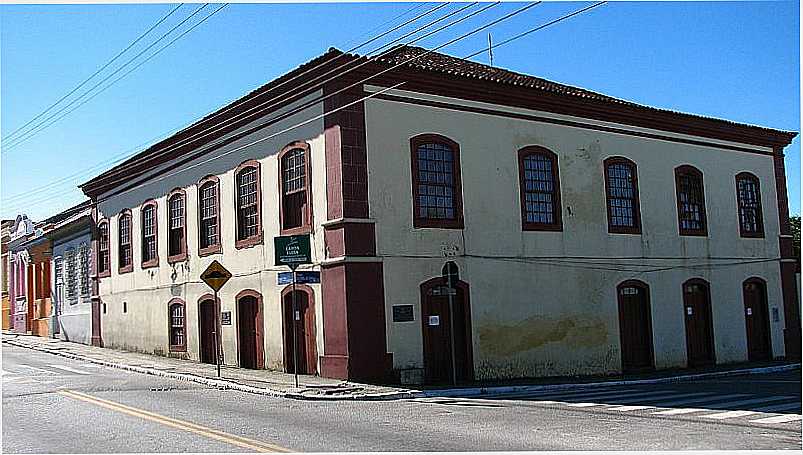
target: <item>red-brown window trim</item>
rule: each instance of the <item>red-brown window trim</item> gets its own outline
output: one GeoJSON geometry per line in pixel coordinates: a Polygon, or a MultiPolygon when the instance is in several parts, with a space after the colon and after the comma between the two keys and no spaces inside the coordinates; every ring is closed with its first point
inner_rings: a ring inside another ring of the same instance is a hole
{"type": "Polygon", "coordinates": [[[118,269],[118,274],[128,273],[133,271],[134,256],[133,239],[133,220],[132,211],[129,209],[124,209],[118,214],[117,239],[117,245],[118,259],[117,263],[118,269]],[[129,218],[128,241],[129,248],[131,249],[131,260],[126,266],[121,266],[122,255],[121,252],[122,240],[120,227],[122,219],[127,216],[129,218]]]}
{"type": "Polygon", "coordinates": [[[169,352],[187,352],[187,318],[186,303],[180,297],[174,297],[168,302],[167,309],[168,337],[169,352]],[[183,343],[175,346],[172,342],[172,307],[177,304],[182,307],[183,321],[182,327],[183,333],[183,343]]]}
{"type": "Polygon", "coordinates": [[[705,193],[704,178],[702,172],[694,166],[688,165],[682,165],[675,168],[674,172],[675,178],[675,187],[678,221],[679,235],[684,236],[702,236],[704,237],[708,235],[707,226],[707,210],[705,200],[705,193]],[[683,228],[682,223],[682,205],[680,197],[680,179],[682,175],[690,175],[699,179],[700,189],[701,221],[702,229],[693,229],[683,228]]]}
{"type": "Polygon", "coordinates": [[[522,230],[527,231],[562,231],[562,210],[559,173],[558,158],[557,154],[544,147],[538,146],[526,146],[518,151],[519,180],[520,200],[522,230]],[[527,222],[526,198],[525,165],[524,161],[528,156],[540,155],[549,159],[552,165],[553,185],[553,223],[527,222]]]}
{"type": "Polygon", "coordinates": [[[259,162],[255,160],[247,160],[240,164],[236,169],[234,173],[234,203],[235,215],[234,219],[235,239],[235,248],[238,249],[248,248],[263,243],[262,219],[261,204],[261,166],[259,162]],[[257,217],[257,234],[244,239],[239,239],[239,226],[240,222],[239,217],[239,186],[238,177],[243,170],[252,167],[256,169],[256,182],[257,190],[256,195],[257,217]]]}
{"type": "Polygon", "coordinates": [[[442,135],[431,133],[416,135],[410,139],[411,173],[413,204],[413,228],[422,228],[463,229],[464,225],[462,191],[460,152],[460,147],[458,143],[442,135]],[[453,153],[454,197],[454,208],[455,218],[450,220],[444,219],[435,219],[423,218],[419,216],[419,197],[418,193],[419,179],[417,152],[418,147],[428,143],[441,143],[450,147],[453,153]]]}
{"type": "Polygon", "coordinates": [[[168,261],[170,264],[187,260],[188,255],[187,246],[187,202],[186,191],[180,188],[176,188],[168,194],[166,203],[167,211],[166,221],[167,233],[168,261]],[[172,235],[171,220],[172,216],[171,211],[171,198],[178,196],[183,199],[183,222],[182,227],[183,233],[180,246],[181,251],[177,254],[170,256],[171,233],[172,235]]]}
{"type": "Polygon", "coordinates": [[[280,235],[290,235],[303,234],[311,232],[312,218],[312,199],[311,195],[312,189],[311,180],[311,156],[310,147],[308,143],[304,141],[295,141],[284,147],[279,153],[277,158],[279,197],[280,231],[280,235]],[[296,149],[300,149],[304,150],[305,167],[305,183],[306,201],[302,225],[294,228],[284,229],[284,183],[282,161],[284,155],[291,151],[296,149]]]}
{"type": "Polygon", "coordinates": [[[111,247],[110,226],[109,219],[103,218],[98,223],[98,255],[97,259],[98,268],[97,272],[99,278],[103,278],[111,276],[111,247]],[[103,252],[101,249],[103,232],[103,226],[105,226],[107,251],[105,251],[106,259],[105,257],[106,269],[99,269],[102,262],[100,259],[103,252]]]}
{"type": "Polygon", "coordinates": [[[618,234],[641,234],[641,221],[637,166],[632,160],[619,156],[606,158],[603,163],[605,184],[605,200],[609,233],[618,234]],[[633,212],[634,226],[614,226],[612,223],[612,217],[610,201],[611,197],[609,179],[609,166],[618,163],[626,164],[632,167],[634,196],[633,199],[634,208],[633,212]]]}
{"type": "Polygon", "coordinates": [[[761,194],[760,179],[754,174],[745,171],[738,173],[735,177],[735,185],[737,208],[737,221],[738,223],[740,236],[744,238],[764,238],[765,236],[764,227],[763,206],[761,194]],[[743,179],[749,179],[754,181],[756,188],[756,195],[758,206],[758,221],[757,221],[759,229],[757,232],[745,232],[743,227],[741,209],[742,211],[742,204],[739,192],[739,181],[743,179]]]}
{"type": "Polygon", "coordinates": [[[143,203],[140,208],[140,243],[141,267],[143,269],[157,267],[159,262],[159,244],[158,237],[159,239],[158,220],[158,206],[156,200],[152,199],[143,203]],[[155,249],[155,256],[152,260],[144,261],[145,235],[144,215],[146,208],[150,207],[151,205],[154,210],[154,227],[155,249]]]}
{"type": "Polygon", "coordinates": [[[198,203],[197,207],[198,221],[198,244],[199,256],[202,257],[222,252],[222,244],[220,223],[221,219],[220,213],[221,209],[220,198],[220,181],[218,177],[214,176],[206,176],[200,180],[197,184],[198,203]],[[202,201],[202,188],[208,184],[213,184],[215,189],[216,209],[216,234],[217,242],[204,248],[201,247],[201,243],[202,209],[201,205],[202,201]]]}

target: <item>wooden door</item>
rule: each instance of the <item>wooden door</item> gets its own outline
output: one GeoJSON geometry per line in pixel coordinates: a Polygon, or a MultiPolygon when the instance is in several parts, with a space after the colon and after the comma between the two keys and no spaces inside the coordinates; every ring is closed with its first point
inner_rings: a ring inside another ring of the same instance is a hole
{"type": "Polygon", "coordinates": [[[238,331],[238,346],[239,364],[241,368],[256,369],[262,368],[261,331],[261,319],[258,300],[252,296],[249,295],[241,297],[238,301],[238,317],[237,321],[238,331]]]}
{"type": "Polygon", "coordinates": [[[622,372],[636,372],[654,369],[651,316],[648,287],[642,283],[624,283],[618,287],[618,295],[620,338],[622,362],[622,372]]]}
{"type": "Polygon", "coordinates": [[[310,303],[309,293],[297,289],[296,294],[297,317],[294,318],[292,300],[293,292],[287,293],[284,297],[284,346],[286,371],[290,373],[295,372],[295,358],[298,357],[298,374],[317,374],[317,363],[314,314],[314,309],[310,303]],[[294,357],[293,344],[293,332],[296,328],[296,345],[297,353],[294,357]]]}
{"type": "Polygon", "coordinates": [[[768,310],[766,291],[766,287],[763,282],[756,280],[748,280],[743,285],[743,292],[748,354],[748,360],[753,361],[760,361],[771,360],[772,356],[768,310]]]}
{"type": "Polygon", "coordinates": [[[454,318],[450,316],[448,295],[445,287],[438,285],[426,288],[423,293],[422,312],[423,347],[425,374],[425,382],[435,384],[452,382],[452,367],[451,330],[454,329],[455,357],[455,367],[458,383],[473,379],[473,362],[471,351],[470,310],[467,305],[464,290],[459,288],[453,298],[453,308],[454,318]]]}
{"type": "Polygon", "coordinates": [[[715,361],[713,334],[709,287],[706,282],[699,280],[692,280],[684,284],[684,312],[687,347],[687,362],[690,367],[713,365],[715,361]]]}
{"type": "Polygon", "coordinates": [[[200,360],[204,363],[215,364],[215,351],[216,347],[215,332],[215,306],[213,300],[205,300],[200,303],[199,314],[199,342],[200,360]]]}

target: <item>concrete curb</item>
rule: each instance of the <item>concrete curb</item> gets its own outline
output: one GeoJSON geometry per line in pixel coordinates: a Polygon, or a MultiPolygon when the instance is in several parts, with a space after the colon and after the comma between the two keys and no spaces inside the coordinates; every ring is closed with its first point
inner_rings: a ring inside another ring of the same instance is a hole
{"type": "Polygon", "coordinates": [[[254,387],[227,380],[213,379],[189,374],[168,372],[155,369],[135,366],[101,360],[61,350],[48,349],[40,346],[34,346],[11,339],[5,339],[1,342],[19,347],[31,349],[50,354],[100,365],[134,372],[184,381],[197,383],[224,390],[234,390],[249,393],[284,398],[303,400],[332,401],[362,401],[395,400],[414,397],[417,391],[372,393],[359,395],[352,394],[339,396],[326,396],[306,395],[295,392],[288,392],[265,388],[254,387]]]}
{"type": "Polygon", "coordinates": [[[748,374],[760,374],[793,370],[801,367],[800,363],[767,367],[751,368],[705,373],[691,374],[659,378],[632,380],[605,381],[586,383],[558,384],[552,384],[521,386],[509,386],[445,389],[424,391],[418,392],[418,397],[468,397],[504,393],[566,390],[611,386],[671,383],[684,382],[708,378],[734,376],[748,374]]]}

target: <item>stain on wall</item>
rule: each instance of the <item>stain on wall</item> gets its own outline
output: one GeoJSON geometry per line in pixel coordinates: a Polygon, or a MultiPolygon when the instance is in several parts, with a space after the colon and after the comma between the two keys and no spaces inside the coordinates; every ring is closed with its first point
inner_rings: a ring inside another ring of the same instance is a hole
{"type": "Polygon", "coordinates": [[[512,324],[492,323],[481,326],[478,330],[481,350],[488,355],[497,356],[507,356],[539,348],[549,343],[560,343],[568,348],[575,347],[592,347],[606,345],[608,337],[608,329],[603,321],[595,317],[590,317],[576,315],[555,319],[540,315],[536,315],[512,324]]]}

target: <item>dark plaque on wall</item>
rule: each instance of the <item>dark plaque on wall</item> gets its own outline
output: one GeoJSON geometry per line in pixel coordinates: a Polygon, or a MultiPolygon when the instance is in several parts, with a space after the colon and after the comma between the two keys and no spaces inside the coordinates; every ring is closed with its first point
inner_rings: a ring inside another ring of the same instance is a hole
{"type": "Polygon", "coordinates": [[[231,325],[231,311],[226,311],[221,313],[222,322],[220,323],[223,325],[231,325]]]}
{"type": "Polygon", "coordinates": [[[413,305],[393,305],[393,322],[409,322],[414,321],[413,305]]]}

